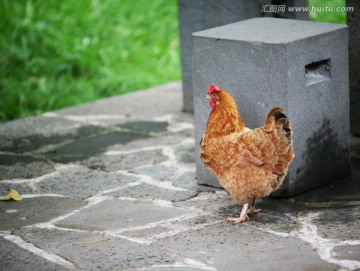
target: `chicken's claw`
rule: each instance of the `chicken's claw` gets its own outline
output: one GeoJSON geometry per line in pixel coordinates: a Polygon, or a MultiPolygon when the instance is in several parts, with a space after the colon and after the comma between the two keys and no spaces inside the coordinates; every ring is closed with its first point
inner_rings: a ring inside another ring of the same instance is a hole
{"type": "Polygon", "coordinates": [[[231,222],[235,224],[239,224],[247,221],[250,220],[247,214],[244,215],[246,216],[234,217],[228,217],[226,220],[226,221],[231,222]]]}
{"type": "Polygon", "coordinates": [[[247,210],[247,214],[256,214],[260,212],[262,210],[260,209],[255,209],[255,207],[253,206],[251,207],[247,210]]]}
{"type": "MultiPolygon", "coordinates": [[[[237,224],[245,222],[249,220],[250,220],[248,215],[248,208],[249,204],[247,203],[245,204],[244,204],[241,212],[240,217],[234,218],[235,217],[230,217],[225,220],[231,222],[237,224]]],[[[251,211],[251,207],[250,209],[249,211],[251,211]]]]}

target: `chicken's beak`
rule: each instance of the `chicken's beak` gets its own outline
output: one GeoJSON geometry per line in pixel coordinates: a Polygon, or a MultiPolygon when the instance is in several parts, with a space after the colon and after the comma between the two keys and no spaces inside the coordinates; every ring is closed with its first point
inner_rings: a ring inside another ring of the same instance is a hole
{"type": "Polygon", "coordinates": [[[206,94],[205,98],[207,99],[211,99],[210,95],[208,94],[206,94]]]}

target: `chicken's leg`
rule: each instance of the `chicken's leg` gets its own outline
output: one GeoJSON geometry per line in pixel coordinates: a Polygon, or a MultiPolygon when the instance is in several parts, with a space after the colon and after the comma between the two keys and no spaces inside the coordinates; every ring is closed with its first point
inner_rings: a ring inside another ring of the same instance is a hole
{"type": "Polygon", "coordinates": [[[260,212],[262,210],[260,209],[256,209],[255,206],[255,201],[256,199],[254,198],[249,209],[247,210],[247,214],[256,214],[260,212]]]}
{"type": "Polygon", "coordinates": [[[247,202],[245,205],[244,203],[242,210],[240,214],[240,217],[236,218],[237,217],[230,217],[225,220],[227,221],[235,223],[233,224],[238,224],[244,222],[245,222],[250,219],[249,218],[247,214],[248,212],[248,208],[249,204],[247,202]]]}

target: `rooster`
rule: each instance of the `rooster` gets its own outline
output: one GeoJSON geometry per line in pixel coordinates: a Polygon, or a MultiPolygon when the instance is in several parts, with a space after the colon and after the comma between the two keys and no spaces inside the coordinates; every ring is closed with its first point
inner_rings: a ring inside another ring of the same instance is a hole
{"type": "Polygon", "coordinates": [[[253,130],[246,127],[239,114],[235,101],[229,93],[211,83],[206,96],[212,109],[209,116],[204,134],[200,142],[200,154],[205,166],[218,180],[225,190],[233,199],[242,203],[243,207],[239,217],[230,217],[225,220],[238,224],[249,220],[249,214],[259,213],[260,209],[255,209],[255,199],[265,197],[280,187],[288,171],[288,167],[294,156],[292,144],[292,133],[290,121],[281,108],[275,106],[266,116],[264,125],[253,130]]]}

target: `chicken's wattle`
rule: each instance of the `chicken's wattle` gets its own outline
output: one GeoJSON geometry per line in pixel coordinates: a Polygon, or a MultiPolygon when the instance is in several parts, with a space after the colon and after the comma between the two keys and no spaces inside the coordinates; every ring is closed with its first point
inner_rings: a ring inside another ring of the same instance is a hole
{"type": "Polygon", "coordinates": [[[212,109],[217,105],[215,101],[213,99],[209,99],[209,103],[212,109]]]}

